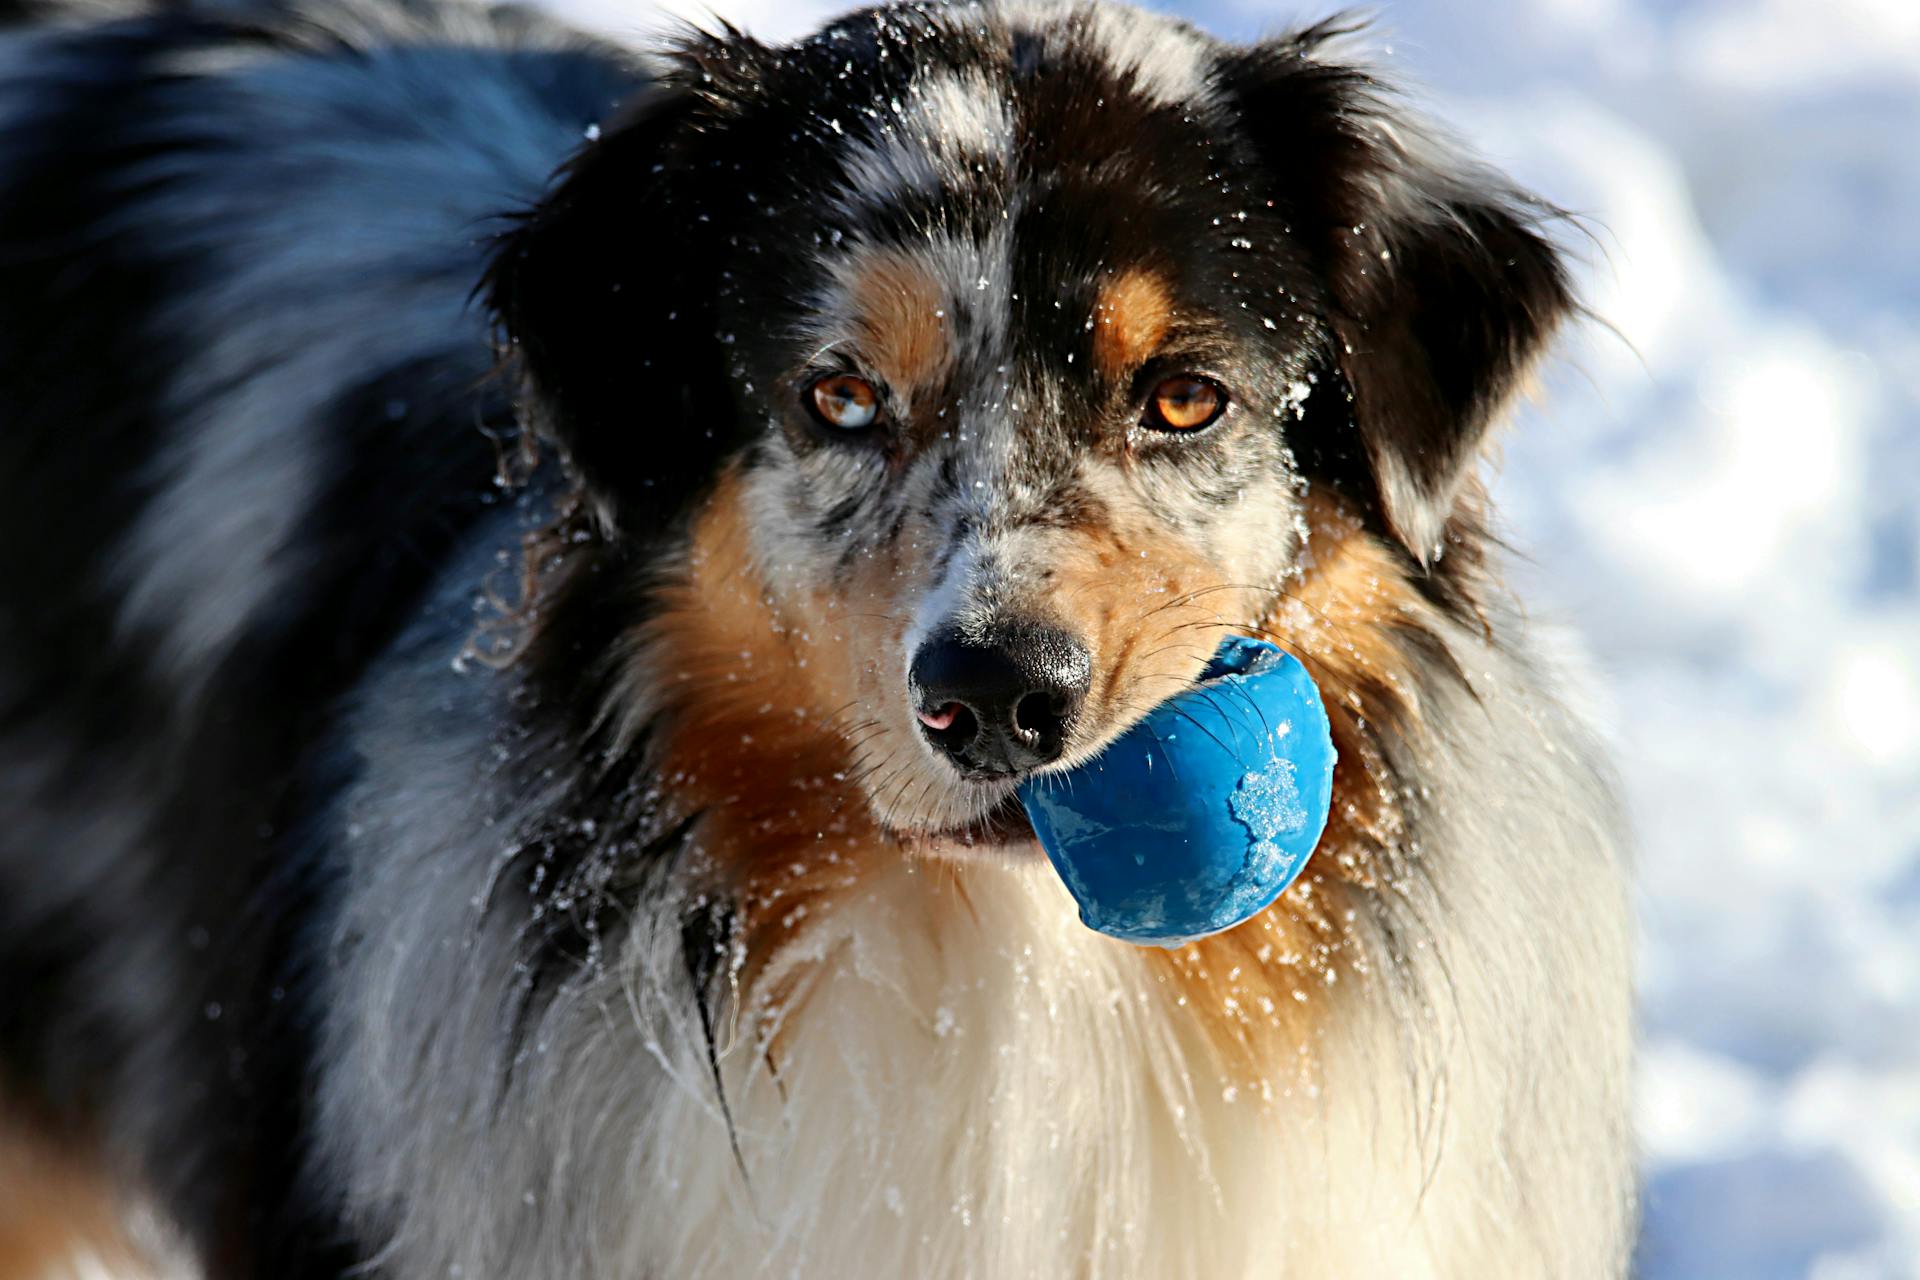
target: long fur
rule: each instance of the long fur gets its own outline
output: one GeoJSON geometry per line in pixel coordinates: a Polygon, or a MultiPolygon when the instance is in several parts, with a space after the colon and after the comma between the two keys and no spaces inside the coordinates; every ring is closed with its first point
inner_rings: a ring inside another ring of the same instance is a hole
{"type": "Polygon", "coordinates": [[[1435,140],[1321,26],[1244,48],[1123,8],[1045,3],[870,10],[787,49],[724,32],[645,60],[514,9],[332,0],[252,10],[57,8],[0,35],[0,658],[0,1082],[18,1127],[90,1153],[127,1202],[157,1205],[212,1276],[1472,1276],[1621,1276],[1632,1240],[1628,935],[1621,831],[1605,768],[1500,586],[1475,461],[1492,423],[1572,302],[1539,206],[1435,140]],[[1083,759],[1194,674],[1219,634],[1262,633],[1302,657],[1324,690],[1340,753],[1335,816],[1307,877],[1258,920],[1174,952],[1136,949],[1089,933],[994,791],[956,779],[913,730],[903,672],[925,635],[1031,615],[1085,636],[1101,676],[1064,761],[1083,759]],[[1167,360],[1205,361],[1236,389],[1235,418],[1188,443],[1139,434],[1129,396],[1167,360]],[[805,377],[849,367],[889,383],[889,431],[870,446],[820,436],[795,409],[805,377]]]}

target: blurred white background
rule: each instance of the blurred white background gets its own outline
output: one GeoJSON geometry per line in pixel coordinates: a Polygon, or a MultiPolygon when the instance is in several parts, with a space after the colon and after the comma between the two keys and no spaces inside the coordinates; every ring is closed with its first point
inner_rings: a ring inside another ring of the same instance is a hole
{"type": "MultiPolygon", "coordinates": [[[[1505,446],[1500,491],[1513,540],[1532,557],[1520,584],[1540,619],[1567,622],[1591,657],[1640,830],[1644,1050],[1640,1120],[1648,1175],[1642,1270],[1647,1280],[1920,1278],[1920,495],[1920,4],[1912,0],[1388,0],[1374,9],[1376,58],[1484,153],[1584,221],[1592,240],[1575,235],[1588,302],[1611,325],[1577,333],[1505,446]]],[[[1250,38],[1326,12],[1240,0],[1181,0],[1164,6],[1222,34],[1250,38]]],[[[768,39],[797,35],[842,6],[817,0],[715,0],[712,11],[768,39]]],[[[658,30],[659,11],[643,0],[555,0],[572,18],[626,37],[658,30]]]]}

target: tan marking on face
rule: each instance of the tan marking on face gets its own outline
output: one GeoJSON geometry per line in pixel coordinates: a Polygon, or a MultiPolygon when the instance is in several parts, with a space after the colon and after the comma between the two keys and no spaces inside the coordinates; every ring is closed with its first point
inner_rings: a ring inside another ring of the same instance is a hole
{"type": "Polygon", "coordinates": [[[1044,582],[1035,586],[1028,609],[1072,631],[1089,647],[1093,667],[1090,691],[1075,738],[1081,748],[1125,729],[1151,707],[1185,687],[1199,673],[1223,636],[1243,626],[1262,606],[1263,593],[1245,584],[1259,549],[1235,544],[1226,532],[1204,550],[1168,527],[1145,499],[1115,473],[1093,469],[1080,478],[1089,498],[1083,517],[1038,537],[1025,554],[1049,569],[1044,582]]]}
{"type": "Polygon", "coordinates": [[[1118,275],[1102,287],[1094,308],[1093,355],[1096,368],[1109,378],[1120,379],[1128,377],[1155,353],[1170,329],[1173,318],[1172,296],[1164,281],[1152,272],[1136,269],[1118,275]]]}
{"type": "Polygon", "coordinates": [[[880,250],[865,255],[854,267],[851,300],[862,352],[896,393],[910,398],[915,391],[930,393],[938,388],[952,362],[953,352],[947,321],[944,287],[927,265],[898,250],[880,250]]]}
{"type": "Polygon", "coordinates": [[[1120,729],[1182,687],[1196,675],[1224,631],[1239,592],[1204,591],[1216,576],[1194,548],[1161,532],[1122,520],[1077,531],[1053,562],[1054,583],[1049,592],[1063,624],[1083,639],[1093,655],[1093,680],[1083,715],[1089,730],[1120,729]]]}

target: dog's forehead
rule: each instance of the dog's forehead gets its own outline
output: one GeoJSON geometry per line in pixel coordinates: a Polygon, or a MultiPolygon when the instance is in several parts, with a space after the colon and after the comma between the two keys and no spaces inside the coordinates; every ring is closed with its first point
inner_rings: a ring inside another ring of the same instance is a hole
{"type": "Polygon", "coordinates": [[[771,97],[777,108],[802,114],[792,134],[796,160],[817,145],[822,171],[809,175],[822,208],[842,216],[858,231],[953,228],[967,223],[980,234],[1044,198],[1066,199],[1102,186],[1109,196],[1178,184],[1173,169],[1193,172],[1216,116],[1216,41],[1173,20],[1114,5],[1024,5],[873,9],[830,27],[792,51],[771,97]]]}
{"type": "Polygon", "coordinates": [[[798,338],[814,348],[851,342],[874,350],[890,381],[931,384],[960,359],[991,367],[1009,343],[1075,351],[1093,366],[1117,373],[1165,334],[1182,285],[1175,265],[1192,266],[1221,169],[1212,40],[1176,22],[1120,6],[1033,5],[887,9],[856,15],[795,48],[784,71],[797,79],[770,87],[774,99],[809,105],[791,125],[794,227],[809,237],[813,277],[791,295],[808,314],[798,338]]]}

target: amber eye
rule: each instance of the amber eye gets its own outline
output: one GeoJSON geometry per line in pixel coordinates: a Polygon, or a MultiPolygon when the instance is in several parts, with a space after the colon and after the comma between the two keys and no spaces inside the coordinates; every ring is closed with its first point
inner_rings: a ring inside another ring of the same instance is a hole
{"type": "Polygon", "coordinates": [[[809,412],[825,426],[844,431],[860,431],[873,425],[879,417],[879,396],[872,384],[856,376],[842,373],[818,379],[807,388],[804,399],[809,412]]]}
{"type": "Polygon", "coordinates": [[[1148,401],[1145,425],[1161,430],[1182,432],[1199,430],[1213,423],[1226,409],[1228,402],[1225,392],[1214,382],[1191,376],[1180,376],[1164,380],[1155,387],[1148,401]]]}

